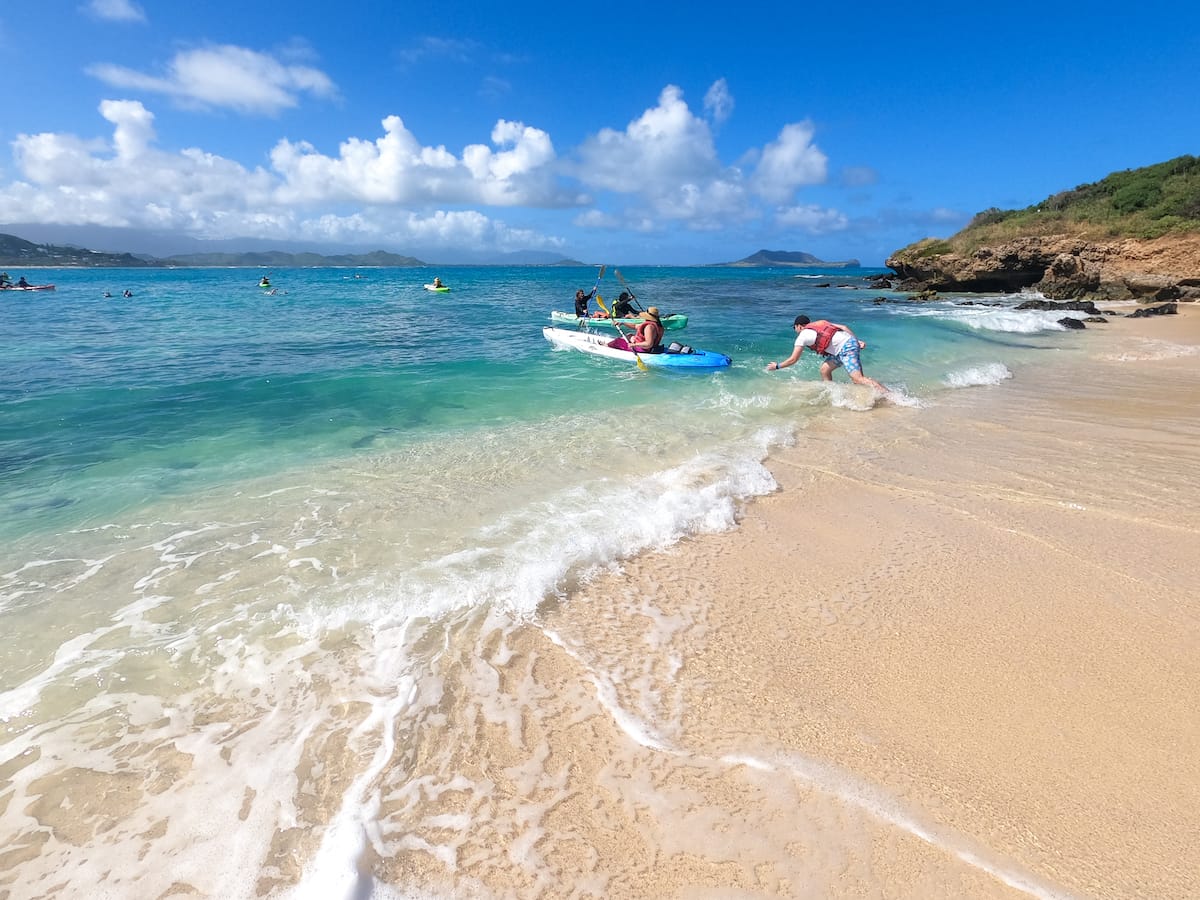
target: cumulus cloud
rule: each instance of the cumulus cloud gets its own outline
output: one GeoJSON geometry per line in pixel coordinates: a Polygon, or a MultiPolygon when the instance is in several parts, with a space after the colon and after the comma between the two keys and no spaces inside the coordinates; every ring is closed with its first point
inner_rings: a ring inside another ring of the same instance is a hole
{"type": "Polygon", "coordinates": [[[764,148],[751,181],[754,192],[766,200],[773,202],[787,202],[794,194],[798,187],[823,183],[827,176],[827,157],[812,141],[815,132],[810,122],[786,124],[776,139],[764,148]]]}
{"type": "Polygon", "coordinates": [[[678,87],[669,84],[660,94],[657,105],[634,120],[622,131],[605,127],[579,147],[578,178],[589,187],[640,197],[652,216],[686,222],[690,227],[708,228],[729,217],[745,215],[745,193],[740,170],[721,164],[707,123],[692,113],[678,87]]]}
{"type": "Polygon", "coordinates": [[[123,22],[146,22],[146,17],[141,7],[130,0],[91,0],[84,9],[96,17],[105,20],[123,22]]]}
{"type": "Polygon", "coordinates": [[[182,51],[174,57],[163,75],[151,75],[122,66],[105,63],[88,66],[87,73],[113,87],[163,94],[184,105],[206,108],[228,108],[244,114],[275,114],[284,109],[296,107],[302,93],[329,99],[337,94],[331,78],[320,70],[306,65],[286,64],[269,55],[241,47],[223,45],[182,51]]]}
{"type": "MultiPolygon", "coordinates": [[[[272,168],[250,167],[191,147],[174,154],[158,149],[153,113],[137,100],[105,100],[99,112],[112,126],[111,140],[86,140],[66,134],[20,134],[14,142],[14,161],[22,180],[5,186],[6,196],[30,221],[181,230],[202,237],[232,236],[343,242],[392,241],[399,245],[490,246],[498,249],[557,248],[561,239],[508,225],[475,210],[444,210],[434,206],[454,202],[506,205],[538,202],[545,184],[541,171],[555,160],[548,134],[519,123],[500,120],[492,131],[493,146],[471,145],[460,159],[442,147],[423,147],[396,116],[384,120],[385,136],[375,141],[347,140],[336,158],[321,156],[305,145],[280,141],[272,155],[272,168]],[[357,203],[355,212],[330,211],[357,203]]],[[[558,202],[557,188],[549,187],[547,195],[558,202]]]]}
{"type": "Polygon", "coordinates": [[[732,113],[734,105],[734,101],[725,79],[721,78],[711,85],[704,98],[704,107],[714,122],[720,124],[727,120],[732,113]]]}
{"type": "MultiPolygon", "coordinates": [[[[459,151],[421,141],[396,114],[382,119],[380,135],[346,138],[329,154],[302,140],[280,139],[269,152],[269,163],[252,167],[193,147],[169,152],[159,148],[154,115],[139,99],[104,100],[99,112],[112,127],[108,138],[86,139],[69,134],[21,134],[12,144],[19,181],[2,186],[11,207],[22,209],[31,221],[179,229],[201,237],[236,236],[340,241],[393,240],[443,246],[553,246],[557,238],[507,225],[474,208],[574,209],[574,227],[651,233],[669,228],[716,230],[755,220],[816,233],[847,228],[846,217],[837,211],[798,203],[799,188],[825,180],[827,160],[815,142],[810,122],[787,124],[765,147],[748,149],[735,165],[721,162],[708,121],[692,112],[678,87],[667,85],[654,103],[622,128],[601,128],[564,159],[560,157],[548,132],[516,120],[497,119],[486,141],[468,144],[459,151]]],[[[120,70],[125,81],[210,105],[267,111],[296,101],[303,92],[329,93],[333,85],[317,70],[286,67],[269,56],[227,47],[179,54],[167,79],[120,70]],[[257,82],[256,88],[236,85],[242,79],[257,82]]],[[[704,103],[713,117],[732,106],[722,80],[711,87],[704,103]]]]}
{"type": "Polygon", "coordinates": [[[719,173],[720,167],[708,125],[691,113],[678,87],[669,84],[660,94],[658,105],[646,111],[621,131],[605,127],[582,145],[579,152],[583,165],[580,175],[585,182],[596,187],[624,193],[663,193],[700,179],[711,178],[719,173]]]}
{"type": "Polygon", "coordinates": [[[53,134],[19,135],[14,143],[14,160],[24,180],[6,188],[12,202],[19,204],[31,221],[171,228],[191,231],[204,224],[215,225],[218,217],[238,218],[244,209],[264,208],[270,201],[272,178],[263,169],[247,170],[239,164],[193,149],[170,155],[155,148],[154,116],[138,101],[103,101],[99,113],[114,126],[111,142],[83,141],[74,136],[53,134]]]}
{"type": "Polygon", "coordinates": [[[372,142],[354,138],[342,142],[337,158],[318,153],[309,143],[281,140],[271,152],[272,166],[284,180],[279,193],[284,202],[308,203],[353,201],[377,204],[478,203],[496,206],[525,206],[546,207],[574,205],[579,198],[560,189],[554,166],[556,156],[548,133],[518,122],[498,121],[491,134],[493,147],[477,143],[466,147],[460,159],[443,146],[424,147],[396,115],[383,119],[384,136],[372,142]]]}

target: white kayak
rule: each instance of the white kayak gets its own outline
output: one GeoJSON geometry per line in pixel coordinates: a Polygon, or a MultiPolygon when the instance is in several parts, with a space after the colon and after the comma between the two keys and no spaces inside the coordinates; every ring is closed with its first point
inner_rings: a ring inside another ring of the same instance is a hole
{"type": "Polygon", "coordinates": [[[678,350],[668,349],[658,353],[637,353],[609,345],[613,338],[608,335],[585,331],[547,326],[543,328],[543,336],[556,348],[578,350],[582,352],[622,361],[634,366],[639,358],[647,367],[684,370],[715,370],[729,367],[732,361],[729,356],[712,351],[683,347],[678,350]]]}
{"type": "Polygon", "coordinates": [[[442,285],[425,284],[424,288],[429,291],[442,293],[451,291],[449,287],[442,285]]]}

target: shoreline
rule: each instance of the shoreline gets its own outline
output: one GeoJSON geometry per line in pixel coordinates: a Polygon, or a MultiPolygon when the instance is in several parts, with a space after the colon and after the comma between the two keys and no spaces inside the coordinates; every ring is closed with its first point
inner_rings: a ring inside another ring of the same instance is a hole
{"type": "MultiPolygon", "coordinates": [[[[454,752],[454,770],[488,784],[498,798],[479,834],[460,839],[452,866],[415,847],[372,861],[384,882],[483,895],[686,897],[764,896],[1091,897],[1186,896],[1199,890],[1200,848],[1191,836],[1200,799],[1200,614],[1197,609],[1200,472],[1200,310],[1189,309],[1174,322],[1122,320],[1036,371],[921,411],[883,406],[866,415],[841,412],[802,431],[796,444],[766,461],[780,489],[745,506],[733,532],[696,537],[605,574],[509,635],[493,703],[521,708],[520,740],[500,724],[463,730],[473,738],[454,752]]],[[[435,800],[427,821],[462,811],[462,804],[435,800]]]]}
{"type": "MultiPolygon", "coordinates": [[[[896,439],[897,415],[864,417],[862,433],[832,435],[822,452],[808,453],[803,442],[768,462],[781,490],[750,505],[736,533],[700,539],[665,565],[641,559],[665,582],[672,576],[704,579],[717,596],[738,594],[738,603],[714,605],[710,646],[686,666],[697,683],[720,684],[721,702],[690,706],[686,730],[730,745],[769,724],[784,745],[837,764],[921,809],[934,821],[1066,890],[1094,896],[1183,896],[1199,889],[1200,851],[1189,836],[1200,797],[1200,719],[1194,700],[1200,685],[1200,618],[1195,603],[1200,455],[1195,443],[1155,434],[1157,420],[1190,418],[1200,406],[1200,376],[1193,356],[1166,362],[1090,361],[1094,370],[1112,374],[1096,394],[1061,384],[999,391],[986,419],[964,423],[962,410],[925,410],[913,434],[896,439]],[[1073,459],[1045,459],[1069,446],[1073,459]],[[1008,453],[1014,469],[988,456],[1008,453]]],[[[1121,322],[1131,338],[1200,344],[1200,310],[1188,308],[1177,323],[1121,322]]],[[[1090,343],[1089,355],[1112,357],[1112,334],[1090,343]]]]}

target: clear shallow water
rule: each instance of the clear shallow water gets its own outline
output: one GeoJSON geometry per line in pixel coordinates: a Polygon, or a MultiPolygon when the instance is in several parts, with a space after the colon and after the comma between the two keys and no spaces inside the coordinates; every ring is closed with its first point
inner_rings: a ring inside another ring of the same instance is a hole
{"type": "MultiPolygon", "coordinates": [[[[763,367],[789,354],[797,312],[848,323],[866,341],[865,371],[896,390],[891,403],[911,411],[1000,385],[1077,340],[1044,314],[980,305],[879,303],[862,270],[622,269],[644,303],[690,315],[689,328],[670,337],[733,356],[733,368],[716,374],[641,373],[632,366],[549,348],[540,331],[551,309],[567,309],[576,288],[591,289],[595,268],[439,268],[448,296],[425,292],[431,269],[274,269],[275,296],[258,289],[259,270],[48,270],[31,281],[55,281],[57,292],[0,296],[0,322],[7,339],[0,367],[0,611],[7,639],[0,648],[0,771],[13,788],[0,802],[0,837],[18,851],[0,865],[0,876],[48,890],[58,880],[79,890],[103,880],[112,896],[150,896],[179,883],[216,897],[298,889],[315,895],[362,855],[362,823],[401,830],[406,804],[382,800],[420,790],[404,780],[405,760],[428,741],[461,738],[444,709],[448,695],[486,696],[488,674],[476,669],[516,627],[623,557],[735,525],[738,503],[775,488],[762,462],[773,447],[802,441],[810,424],[870,413],[877,399],[837,374],[833,388],[819,383],[814,359],[777,375],[763,367]]],[[[668,728],[669,710],[623,710],[651,734],[668,728]]],[[[607,300],[621,290],[610,269],[600,289],[607,300]]],[[[480,700],[485,719],[508,715],[480,700]]]]}

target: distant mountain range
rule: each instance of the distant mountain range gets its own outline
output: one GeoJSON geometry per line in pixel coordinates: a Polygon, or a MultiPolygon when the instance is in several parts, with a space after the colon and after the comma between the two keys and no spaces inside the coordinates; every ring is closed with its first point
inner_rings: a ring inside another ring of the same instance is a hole
{"type": "Polygon", "coordinates": [[[716,265],[732,267],[819,267],[834,268],[857,267],[861,265],[858,259],[833,262],[822,260],[808,253],[795,251],[760,250],[754,254],[736,262],[722,263],[716,265]]]}
{"type": "MultiPolygon", "coordinates": [[[[272,249],[246,251],[231,248],[231,242],[208,242],[228,249],[157,256],[143,253],[116,252],[92,250],[70,244],[38,243],[10,234],[0,233],[0,267],[10,268],[29,267],[265,267],[274,268],[299,267],[421,267],[448,263],[430,263],[415,257],[380,250],[364,253],[338,253],[330,254],[307,250],[297,252],[272,249]]],[[[522,251],[475,259],[462,265],[536,265],[581,266],[586,264],[556,254],[539,251],[522,251]]]]}
{"type": "MultiPolygon", "coordinates": [[[[578,266],[593,265],[543,251],[524,251],[486,256],[480,255],[454,263],[442,261],[428,262],[415,257],[380,250],[364,253],[325,253],[315,250],[245,249],[245,245],[232,241],[189,241],[190,245],[207,248],[202,251],[161,255],[87,249],[70,243],[35,242],[12,234],[0,233],[0,268],[36,267],[147,268],[182,267],[252,267],[275,268],[300,267],[424,267],[434,265],[491,265],[578,266]]],[[[713,265],[735,267],[813,267],[838,268],[859,266],[859,260],[828,262],[804,252],[761,250],[741,260],[713,265]]],[[[99,238],[111,246],[120,239],[120,228],[97,231],[99,238]]],[[[73,234],[70,228],[53,226],[30,227],[40,234],[73,234]]],[[[124,239],[136,242],[143,233],[131,231],[124,239]]],[[[150,243],[160,252],[169,245],[150,243]]]]}

